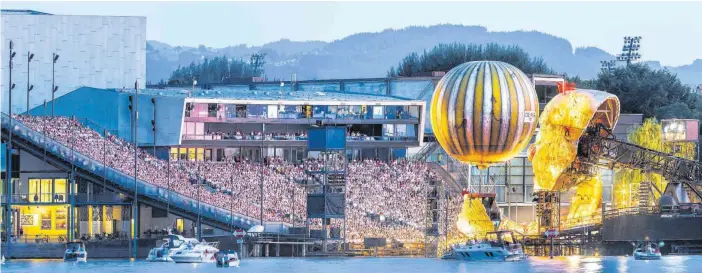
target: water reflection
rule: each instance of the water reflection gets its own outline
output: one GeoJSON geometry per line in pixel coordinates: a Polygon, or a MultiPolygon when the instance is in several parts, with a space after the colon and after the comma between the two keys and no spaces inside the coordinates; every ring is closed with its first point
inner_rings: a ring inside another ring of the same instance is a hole
{"type": "MultiPolygon", "coordinates": [[[[654,261],[638,261],[630,257],[611,257],[572,256],[551,258],[545,257],[530,257],[527,261],[498,263],[499,262],[469,262],[421,258],[333,258],[329,259],[319,258],[252,258],[243,260],[240,268],[235,269],[240,272],[275,273],[306,273],[313,272],[336,273],[425,273],[429,272],[456,273],[486,272],[491,273],[533,272],[546,273],[580,273],[603,272],[607,273],[632,272],[701,272],[702,264],[702,256],[664,256],[662,260],[654,261]]],[[[227,271],[218,269],[212,264],[199,264],[149,263],[142,260],[135,261],[117,260],[94,260],[84,263],[65,263],[59,260],[13,260],[2,266],[2,273],[28,272],[37,273],[58,273],[62,272],[79,273],[145,273],[149,272],[172,273],[211,272],[227,271]]]]}
{"type": "Polygon", "coordinates": [[[618,272],[623,273],[628,272],[628,263],[629,257],[627,256],[623,257],[617,257],[617,266],[618,272]]]}
{"type": "MultiPolygon", "coordinates": [[[[675,273],[682,272],[686,272],[684,267],[683,266],[689,258],[688,256],[666,256],[662,261],[666,270],[666,272],[675,273]]],[[[697,270],[702,271],[702,268],[698,267],[697,270]]]]}
{"type": "Polygon", "coordinates": [[[580,272],[590,273],[593,272],[600,272],[603,267],[602,264],[603,258],[601,257],[589,257],[587,258],[583,258],[581,261],[581,265],[579,273],[580,272]]]}

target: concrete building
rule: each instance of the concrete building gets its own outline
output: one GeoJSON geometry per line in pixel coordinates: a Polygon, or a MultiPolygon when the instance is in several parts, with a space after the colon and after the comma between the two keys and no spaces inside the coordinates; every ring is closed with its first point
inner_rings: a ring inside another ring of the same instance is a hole
{"type": "Polygon", "coordinates": [[[13,92],[12,104],[14,113],[21,113],[27,111],[27,79],[33,87],[29,101],[30,109],[51,100],[53,53],[60,55],[54,66],[54,82],[59,88],[54,96],[58,97],[84,86],[99,88],[116,88],[133,87],[136,80],[143,86],[145,82],[146,60],[146,17],[109,16],[57,15],[28,10],[1,10],[0,15],[2,19],[1,48],[3,64],[1,68],[2,112],[8,112],[8,85],[9,72],[7,62],[10,53],[9,48],[10,40],[14,45],[13,50],[16,54],[12,74],[12,81],[16,86],[13,92]],[[28,71],[28,54],[35,54],[29,64],[28,71]]]}

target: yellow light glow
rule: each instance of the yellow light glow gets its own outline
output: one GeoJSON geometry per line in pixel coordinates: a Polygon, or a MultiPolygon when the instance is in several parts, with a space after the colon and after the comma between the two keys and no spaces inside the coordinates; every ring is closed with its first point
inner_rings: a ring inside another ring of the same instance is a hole
{"type": "MultiPolygon", "coordinates": [[[[672,144],[663,142],[661,125],[655,118],[645,119],[643,124],[631,131],[627,137],[629,142],[652,150],[665,152],[675,156],[689,159],[693,159],[696,152],[696,148],[695,143],[687,142],[680,142],[672,144]]],[[[617,171],[614,178],[614,191],[618,193],[614,197],[613,203],[616,208],[624,208],[636,206],[639,202],[639,196],[635,194],[638,190],[640,183],[644,181],[650,182],[656,187],[662,191],[665,187],[667,182],[659,175],[642,172],[638,170],[623,169],[617,171]]],[[[657,191],[653,190],[653,198],[656,199],[660,197],[657,191]]]]}
{"type": "Polygon", "coordinates": [[[459,230],[465,235],[469,237],[484,236],[486,232],[494,231],[494,225],[490,219],[480,198],[470,198],[467,194],[463,196],[464,200],[461,213],[458,216],[456,224],[459,230]]]}

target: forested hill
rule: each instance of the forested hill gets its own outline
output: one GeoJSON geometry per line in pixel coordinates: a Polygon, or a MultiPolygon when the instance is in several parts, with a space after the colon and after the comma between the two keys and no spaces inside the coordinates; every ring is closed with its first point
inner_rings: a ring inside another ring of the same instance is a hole
{"type": "MultiPolygon", "coordinates": [[[[266,53],[265,76],[270,79],[277,78],[289,79],[291,74],[296,73],[299,79],[357,78],[362,77],[384,77],[389,69],[410,53],[427,51],[440,43],[451,43],[478,44],[495,43],[503,45],[518,45],[533,57],[541,57],[550,68],[557,72],[566,73],[572,76],[578,75],[582,78],[593,78],[600,70],[600,61],[614,59],[613,55],[595,47],[575,48],[566,39],[535,31],[489,32],[486,28],[477,26],[438,25],[429,27],[411,27],[395,30],[391,29],[375,33],[358,33],[333,42],[307,41],[301,42],[282,40],[255,47],[239,45],[222,48],[211,48],[204,45],[196,48],[173,46],[155,41],[147,41],[147,80],[157,82],[161,79],[166,80],[179,65],[186,66],[193,62],[197,63],[206,58],[211,59],[218,56],[226,56],[247,61],[252,53],[266,53]]],[[[683,82],[689,84],[702,84],[702,60],[691,60],[691,65],[667,68],[678,75],[683,82]]],[[[653,61],[649,65],[661,67],[657,62],[653,61]]],[[[644,39],[642,47],[647,46],[644,39]]]]}

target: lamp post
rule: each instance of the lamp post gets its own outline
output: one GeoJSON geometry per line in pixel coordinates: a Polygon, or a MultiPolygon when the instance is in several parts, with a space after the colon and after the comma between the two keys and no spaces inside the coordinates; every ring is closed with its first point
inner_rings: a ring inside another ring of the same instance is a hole
{"type": "Polygon", "coordinates": [[[137,238],[139,237],[139,233],[138,224],[139,226],[138,215],[139,210],[138,203],[138,194],[137,171],[137,157],[138,143],[137,139],[138,135],[138,81],[135,81],[134,89],[135,87],[134,106],[133,116],[134,140],[133,138],[134,144],[134,201],[133,208],[134,230],[133,243],[134,247],[133,249],[133,253],[135,260],[137,257],[137,251],[138,247],[137,242],[137,238]]]}
{"type": "Polygon", "coordinates": [[[33,88],[33,85],[30,85],[30,74],[29,76],[30,68],[30,63],[34,56],[35,55],[28,51],[27,58],[27,103],[26,101],[27,106],[26,111],[26,115],[29,115],[30,105],[30,92],[33,88]]]}
{"type": "Polygon", "coordinates": [[[59,55],[55,53],[52,53],[52,88],[51,92],[52,96],[51,102],[52,104],[51,114],[52,112],[52,119],[54,116],[54,110],[55,100],[54,102],[55,97],[55,93],[58,89],[58,86],[55,85],[55,65],[58,59],[59,59],[59,55]]]}
{"type": "Polygon", "coordinates": [[[194,89],[197,83],[197,80],[193,80],[193,82],[192,89],[190,93],[190,96],[191,98],[194,92],[194,89]]]}
{"type": "Polygon", "coordinates": [[[264,171],[263,148],[265,136],[265,123],[262,123],[262,133],[261,137],[260,156],[260,164],[261,169],[260,170],[260,223],[262,227],[264,224],[264,200],[263,202],[264,196],[264,171]]]}
{"type": "Polygon", "coordinates": [[[153,155],[156,159],[156,120],[155,122],[156,116],[156,111],[155,106],[156,108],[156,102],[155,97],[152,97],[151,100],[153,107],[153,117],[151,121],[153,137],[153,155]]]}
{"type": "MultiPolygon", "coordinates": [[[[230,233],[234,234],[233,233],[234,231],[234,220],[233,211],[234,195],[233,191],[234,187],[234,182],[233,175],[231,175],[230,178],[230,212],[229,210],[230,216],[230,233]]],[[[240,247],[240,251],[241,253],[241,249],[240,247]]]]}
{"type": "Polygon", "coordinates": [[[198,211],[197,216],[197,222],[196,226],[197,232],[197,240],[200,241],[202,240],[201,235],[202,231],[201,230],[201,210],[200,193],[200,189],[202,181],[202,178],[200,174],[200,168],[201,162],[197,162],[198,168],[196,176],[197,190],[197,207],[198,211]]]}
{"type": "Polygon", "coordinates": [[[7,203],[5,217],[5,225],[7,237],[7,254],[10,258],[11,249],[12,227],[12,213],[11,206],[12,178],[12,131],[13,127],[12,120],[12,91],[16,85],[12,83],[13,58],[16,56],[16,52],[13,52],[13,41],[10,39],[9,46],[10,51],[9,54],[9,77],[8,90],[9,94],[8,105],[9,123],[8,134],[7,151],[6,158],[7,156],[6,177],[6,193],[7,203]]]}

